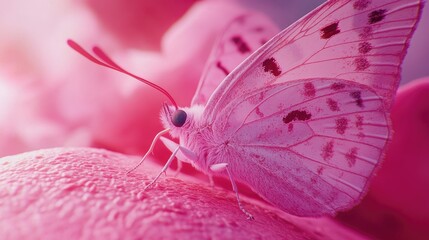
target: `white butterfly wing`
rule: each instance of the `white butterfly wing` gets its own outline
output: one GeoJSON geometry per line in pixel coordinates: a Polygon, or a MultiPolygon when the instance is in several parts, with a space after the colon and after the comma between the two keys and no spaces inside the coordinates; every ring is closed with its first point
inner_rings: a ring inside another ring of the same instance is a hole
{"type": "Polygon", "coordinates": [[[254,91],[245,98],[238,98],[227,106],[233,111],[222,111],[217,115],[229,124],[233,132],[221,133],[215,139],[227,140],[229,148],[225,151],[225,155],[221,160],[230,159],[231,170],[235,178],[248,184],[252,189],[270,202],[283,210],[298,216],[311,216],[332,215],[337,211],[347,209],[353,206],[361,199],[373,172],[379,164],[390,135],[388,113],[384,106],[383,99],[367,86],[342,80],[328,79],[306,79],[306,80],[275,84],[254,91]],[[314,91],[310,95],[305,90],[310,85],[314,91]]]}
{"type": "Polygon", "coordinates": [[[349,1],[339,0],[327,2],[276,36],[230,73],[209,99],[202,117],[211,125],[215,140],[226,145],[222,159],[228,162],[235,177],[251,186],[255,191],[281,209],[299,216],[317,216],[329,214],[352,207],[360,200],[374,171],[379,164],[390,136],[388,113],[400,79],[400,67],[410,38],[418,21],[423,1],[368,1],[363,0],[349,1]]]}
{"type": "Polygon", "coordinates": [[[264,15],[253,13],[252,13],[235,18],[226,29],[215,45],[207,63],[203,74],[199,82],[199,85],[192,101],[191,105],[202,104],[200,105],[205,105],[207,101],[214,91],[230,72],[236,68],[241,63],[256,50],[259,48],[275,35],[280,30],[264,15]]]}
{"type": "Polygon", "coordinates": [[[420,0],[353,0],[336,0],[327,2],[316,9],[277,35],[230,74],[212,95],[206,108],[206,113],[210,120],[214,120],[215,114],[233,99],[253,89],[262,87],[270,84],[308,78],[330,78],[345,79],[367,85],[373,88],[377,94],[384,98],[386,107],[390,108],[392,101],[400,80],[400,66],[405,55],[409,41],[420,15],[424,2],[420,0]]]}

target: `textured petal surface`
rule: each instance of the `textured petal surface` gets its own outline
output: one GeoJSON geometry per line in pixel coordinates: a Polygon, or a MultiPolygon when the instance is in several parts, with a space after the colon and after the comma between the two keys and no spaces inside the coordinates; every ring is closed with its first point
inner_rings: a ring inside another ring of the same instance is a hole
{"type": "Polygon", "coordinates": [[[270,239],[365,239],[364,237],[351,231],[329,219],[304,219],[291,216],[274,210],[259,202],[245,200],[245,204],[256,217],[256,221],[248,221],[237,207],[233,193],[227,191],[209,187],[194,180],[181,180],[167,177],[159,181],[156,186],[143,192],[143,188],[159,168],[147,164],[128,176],[124,173],[139,159],[98,149],[48,149],[7,157],[0,159],[0,234],[3,239],[139,239],[270,239]]]}

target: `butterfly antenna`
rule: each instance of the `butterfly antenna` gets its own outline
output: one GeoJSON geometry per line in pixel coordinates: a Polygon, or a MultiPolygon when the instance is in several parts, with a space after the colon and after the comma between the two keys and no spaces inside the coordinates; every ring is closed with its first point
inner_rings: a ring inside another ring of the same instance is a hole
{"type": "Polygon", "coordinates": [[[97,64],[114,70],[123,73],[132,77],[154,88],[164,94],[171,102],[176,109],[178,109],[178,105],[170,94],[164,89],[158,85],[155,84],[134,74],[129,72],[121,67],[117,64],[100,48],[96,46],[92,50],[95,56],[92,55],[85,50],[78,44],[74,41],[68,38],[67,43],[68,45],[77,52],[89,60],[97,64]],[[99,59],[95,58],[96,55],[99,59]]]}
{"type": "Polygon", "coordinates": [[[168,109],[168,107],[166,103],[164,103],[163,106],[163,108],[165,116],[169,116],[171,120],[172,116],[171,113],[168,109]]]}
{"type": "Polygon", "coordinates": [[[151,154],[154,148],[155,144],[159,139],[159,138],[170,130],[171,129],[167,128],[158,133],[154,138],[150,146],[150,147],[146,153],[137,165],[128,171],[127,172],[128,175],[130,173],[139,167],[144,161],[149,154],[151,154]]]}

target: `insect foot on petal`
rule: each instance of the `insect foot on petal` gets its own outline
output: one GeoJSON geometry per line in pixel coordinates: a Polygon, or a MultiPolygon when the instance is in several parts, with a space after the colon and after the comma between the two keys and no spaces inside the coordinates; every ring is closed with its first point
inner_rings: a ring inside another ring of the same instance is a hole
{"type": "Polygon", "coordinates": [[[148,185],[144,187],[143,191],[145,191],[155,183],[164,172],[166,175],[166,171],[174,159],[180,148],[180,146],[178,146],[173,152],[172,154],[164,166],[159,173],[148,185]]]}
{"type": "Polygon", "coordinates": [[[246,215],[248,220],[254,220],[254,219],[253,215],[248,212],[243,206],[240,200],[239,194],[238,193],[238,189],[231,173],[227,165],[227,164],[223,165],[227,172],[232,185],[233,190],[235,193],[237,202],[241,211],[246,215]]]}

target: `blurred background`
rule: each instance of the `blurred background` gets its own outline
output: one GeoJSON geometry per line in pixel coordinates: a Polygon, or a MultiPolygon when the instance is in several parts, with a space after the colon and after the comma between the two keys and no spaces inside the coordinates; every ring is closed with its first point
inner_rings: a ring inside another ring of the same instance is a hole
{"type": "MultiPolygon", "coordinates": [[[[165,100],[159,93],[128,77],[96,66],[74,52],[65,44],[68,38],[73,39],[89,49],[94,45],[99,45],[119,63],[137,74],[161,85],[171,92],[180,106],[187,106],[194,92],[207,56],[216,37],[231,17],[248,8],[265,12],[282,29],[310,11],[324,1],[274,0],[267,1],[247,0],[225,1],[227,6],[212,7],[209,11],[204,9],[204,4],[223,1],[169,0],[151,1],[131,0],[127,1],[113,0],[70,0],[56,1],[50,0],[28,1],[20,0],[12,1],[0,0],[0,156],[14,154],[35,149],[58,146],[94,146],[131,154],[142,154],[149,145],[152,138],[161,128],[158,117],[160,107],[165,100]],[[183,40],[185,36],[195,36],[193,41],[183,40]],[[188,88],[180,88],[185,82],[188,88]],[[202,20],[194,21],[198,17],[202,20]],[[235,1],[237,6],[232,6],[235,1]]],[[[429,74],[429,69],[426,61],[429,51],[425,44],[429,41],[427,32],[429,22],[428,14],[423,14],[423,19],[414,37],[403,67],[403,83],[429,74]]]]}

